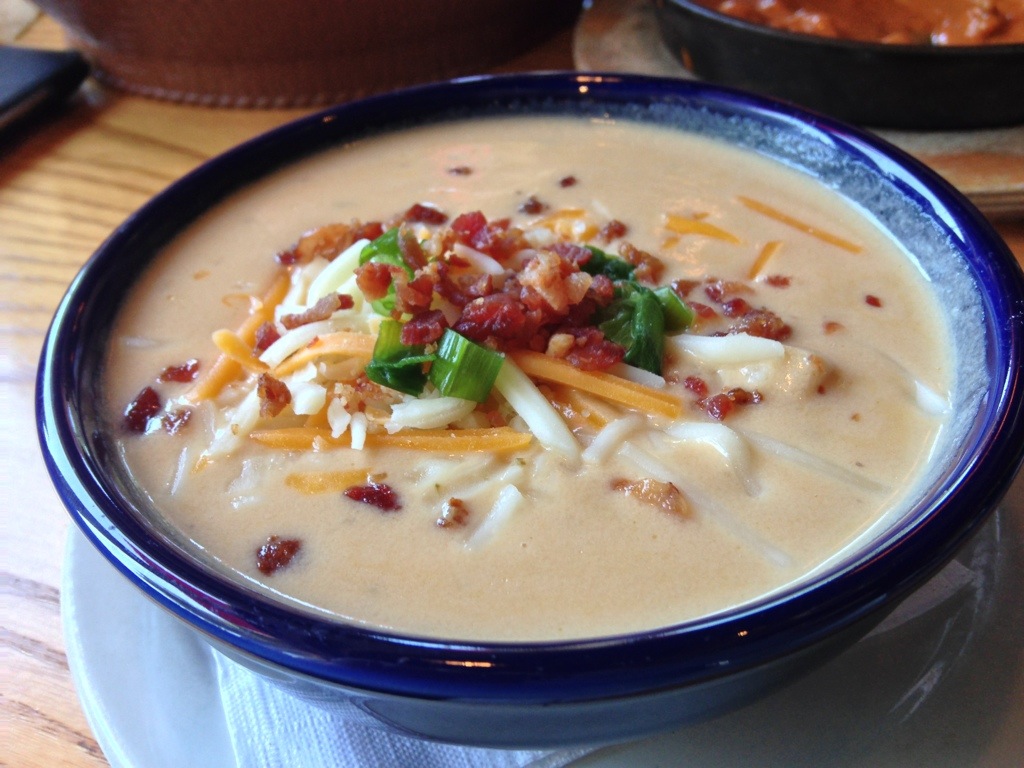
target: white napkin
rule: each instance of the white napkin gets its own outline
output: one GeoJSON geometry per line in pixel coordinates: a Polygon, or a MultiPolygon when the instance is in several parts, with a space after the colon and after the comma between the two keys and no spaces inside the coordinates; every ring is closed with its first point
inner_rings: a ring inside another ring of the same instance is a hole
{"type": "MultiPolygon", "coordinates": [[[[428,742],[395,734],[371,723],[369,715],[352,706],[341,704],[332,712],[321,710],[296,698],[219,653],[213,652],[227,724],[239,768],[317,768],[324,766],[343,768],[385,768],[393,766],[414,766],[421,768],[559,768],[590,752],[589,748],[557,750],[504,750],[473,748],[428,742]]],[[[877,637],[929,611],[975,581],[977,574],[954,560],[942,572],[913,594],[864,639],[877,637]]]]}
{"type": "Polygon", "coordinates": [[[235,751],[238,768],[383,768],[412,766],[426,768],[559,768],[588,753],[588,748],[553,750],[506,750],[475,748],[429,742],[392,733],[379,726],[365,724],[370,717],[358,710],[327,712],[305,703],[261,678],[220,653],[213,652],[229,734],[235,751]]]}
{"type": "Polygon", "coordinates": [[[39,10],[26,0],[0,0],[0,44],[8,44],[14,42],[18,37],[36,18],[39,14],[39,10]]]}

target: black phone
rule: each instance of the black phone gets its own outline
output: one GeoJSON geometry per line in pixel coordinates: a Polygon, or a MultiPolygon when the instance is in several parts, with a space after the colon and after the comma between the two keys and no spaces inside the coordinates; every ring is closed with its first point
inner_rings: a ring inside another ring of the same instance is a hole
{"type": "Polygon", "coordinates": [[[14,126],[44,113],[63,101],[76,91],[88,73],[89,67],[86,61],[80,54],[70,51],[48,51],[4,45],[0,47],[0,137],[14,126]]]}

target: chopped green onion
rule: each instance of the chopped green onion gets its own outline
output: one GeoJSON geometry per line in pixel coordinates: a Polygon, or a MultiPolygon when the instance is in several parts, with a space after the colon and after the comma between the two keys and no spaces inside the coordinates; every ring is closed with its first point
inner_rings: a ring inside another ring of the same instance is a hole
{"type": "Polygon", "coordinates": [[[389,318],[382,321],[374,348],[372,360],[365,367],[366,377],[377,383],[410,395],[420,396],[428,377],[442,396],[482,402],[489,396],[504,359],[503,355],[475,343],[447,328],[434,354],[424,354],[422,346],[407,346],[401,342],[402,323],[389,318]],[[424,372],[424,363],[431,363],[429,374],[424,372]]]}
{"type": "Polygon", "coordinates": [[[412,274],[402,257],[399,245],[399,229],[394,227],[366,245],[362,250],[359,257],[359,263],[364,264],[370,261],[382,262],[401,267],[412,274]]]}
{"type": "Polygon", "coordinates": [[[608,254],[595,246],[589,245],[585,247],[591,252],[592,256],[586,263],[580,266],[581,270],[592,275],[603,274],[614,281],[631,279],[633,275],[635,267],[622,259],[608,254]]]}
{"type": "Polygon", "coordinates": [[[663,310],[665,330],[672,333],[684,330],[695,321],[695,313],[678,295],[670,286],[662,286],[653,290],[663,310]]]}
{"type": "Polygon", "coordinates": [[[428,377],[423,369],[425,363],[430,362],[434,359],[434,355],[424,354],[422,346],[407,346],[401,342],[402,324],[390,318],[382,321],[374,348],[372,360],[365,367],[366,375],[371,381],[407,394],[417,396],[421,393],[428,377]]]}
{"type": "Polygon", "coordinates": [[[665,315],[661,304],[653,291],[632,281],[619,281],[615,286],[616,299],[603,311],[604,320],[598,325],[606,338],[624,347],[626,351],[624,362],[656,374],[661,375],[664,350],[665,315]]]}
{"type": "Polygon", "coordinates": [[[446,329],[441,339],[428,377],[442,395],[482,402],[489,396],[504,359],[503,355],[473,342],[450,329],[446,329]]]}
{"type": "MultiPolygon", "coordinates": [[[[396,227],[389,230],[365,246],[359,255],[359,265],[372,261],[382,263],[401,268],[412,278],[415,273],[403,259],[399,244],[399,229],[396,227]]],[[[390,316],[395,307],[396,295],[394,284],[389,286],[388,293],[383,297],[370,302],[372,308],[380,315],[390,316]]]]}

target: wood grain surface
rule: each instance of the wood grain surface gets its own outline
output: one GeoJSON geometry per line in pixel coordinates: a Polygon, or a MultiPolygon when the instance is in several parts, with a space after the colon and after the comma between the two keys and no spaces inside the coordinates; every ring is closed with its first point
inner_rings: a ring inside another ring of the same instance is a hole
{"type": "MultiPolygon", "coordinates": [[[[33,405],[37,359],[49,321],[68,284],[92,252],[132,211],[199,163],[241,141],[302,114],[298,111],[232,111],[168,104],[109,91],[89,82],[65,110],[0,145],[0,460],[3,529],[0,568],[0,675],[0,764],[30,768],[107,765],[80,708],[66,660],[60,622],[60,571],[69,519],[50,484],[37,445],[33,405]]],[[[571,36],[568,30],[541,49],[502,68],[507,71],[571,68],[571,36]]],[[[57,25],[44,16],[19,37],[16,44],[44,48],[63,48],[63,37],[57,25]]],[[[1019,259],[1024,260],[1024,219],[1007,219],[997,224],[1019,259]]]]}

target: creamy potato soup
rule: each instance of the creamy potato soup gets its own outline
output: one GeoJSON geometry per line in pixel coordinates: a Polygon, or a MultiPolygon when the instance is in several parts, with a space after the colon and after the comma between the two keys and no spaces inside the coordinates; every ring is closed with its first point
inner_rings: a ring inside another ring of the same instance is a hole
{"type": "Polygon", "coordinates": [[[526,640],[590,637],[657,627],[719,612],[787,586],[823,566],[911,494],[949,411],[948,333],[928,283],[895,243],[856,209],[812,180],[752,153],[652,124],[551,117],[505,117],[427,126],[358,141],[290,166],[232,196],[192,225],[141,275],[113,329],[104,376],[108,419],[129,472],[159,514],[213,564],[281,599],[367,625],[448,638],[526,640]]]}

